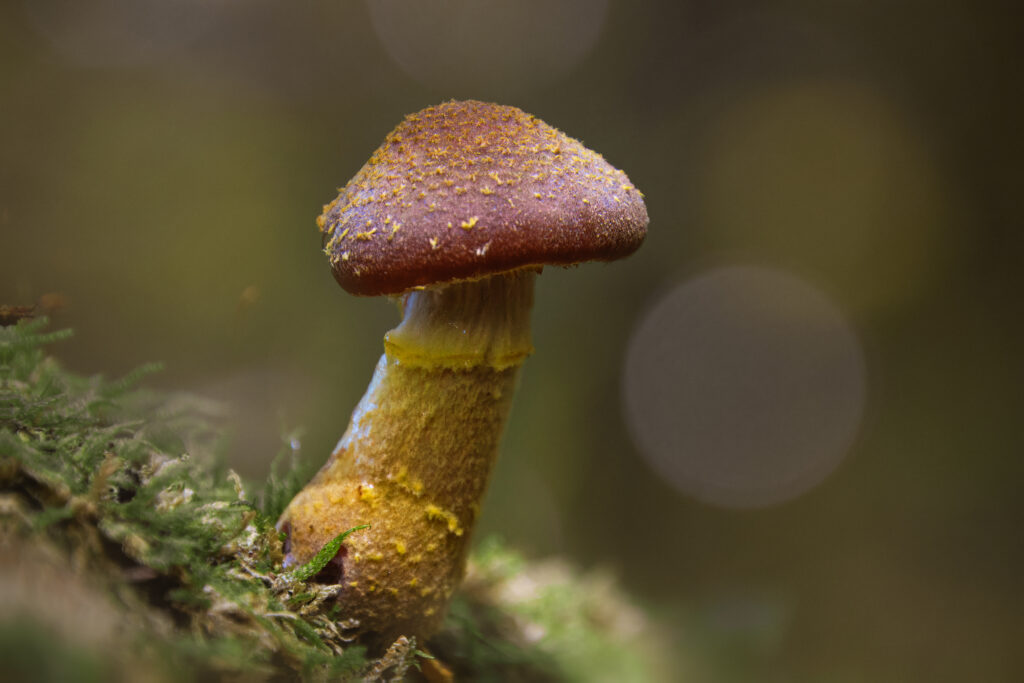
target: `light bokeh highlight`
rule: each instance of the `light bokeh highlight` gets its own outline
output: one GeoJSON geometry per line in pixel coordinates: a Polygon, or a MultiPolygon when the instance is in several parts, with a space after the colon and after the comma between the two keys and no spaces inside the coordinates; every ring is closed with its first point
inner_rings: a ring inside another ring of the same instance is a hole
{"type": "Polygon", "coordinates": [[[943,181],[919,136],[896,102],[864,83],[807,79],[769,83],[744,91],[716,117],[697,153],[696,217],[712,249],[779,265],[824,282],[843,294],[843,303],[857,315],[898,310],[929,287],[948,255],[947,222],[951,209],[943,181]]]}
{"type": "Polygon", "coordinates": [[[412,78],[449,96],[504,97],[563,79],[588,55],[599,38],[608,13],[608,0],[567,0],[555,3],[538,0],[373,0],[366,3],[374,28],[387,54],[412,78]]]}
{"type": "Polygon", "coordinates": [[[624,372],[625,412],[632,436],[648,465],[681,493],[713,504],[731,507],[759,507],[787,501],[814,487],[839,465],[853,442],[863,413],[867,383],[865,363],[859,340],[837,307],[816,288],[785,272],[768,268],[736,266],[716,269],[678,285],[654,303],[637,326],[629,346],[624,372]]]}

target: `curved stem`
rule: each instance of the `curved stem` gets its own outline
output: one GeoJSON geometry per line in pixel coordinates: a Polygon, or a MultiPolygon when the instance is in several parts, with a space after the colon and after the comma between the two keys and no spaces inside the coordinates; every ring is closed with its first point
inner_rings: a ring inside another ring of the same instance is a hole
{"type": "Polygon", "coordinates": [[[428,636],[440,626],[448,600],[462,577],[469,539],[495,458],[522,361],[530,353],[529,322],[534,273],[523,271],[407,294],[402,323],[385,337],[385,348],[368,389],[353,414],[348,428],[328,462],[285,511],[278,527],[289,530],[290,548],[286,563],[304,563],[337,534],[362,523],[372,527],[349,536],[340,552],[343,590],[341,597],[346,616],[360,620],[361,630],[387,638],[403,635],[428,636]]]}

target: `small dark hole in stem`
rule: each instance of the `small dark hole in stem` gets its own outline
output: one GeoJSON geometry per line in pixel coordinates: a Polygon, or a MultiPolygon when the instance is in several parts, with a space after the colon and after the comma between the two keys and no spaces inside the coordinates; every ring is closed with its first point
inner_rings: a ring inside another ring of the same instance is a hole
{"type": "Polygon", "coordinates": [[[341,546],[339,550],[323,569],[312,578],[312,582],[331,585],[341,583],[344,577],[344,560],[347,555],[347,547],[341,546]]]}
{"type": "Polygon", "coordinates": [[[292,527],[290,522],[285,522],[280,526],[279,530],[284,536],[282,543],[282,549],[285,556],[290,555],[292,547],[291,532],[292,527]]]}

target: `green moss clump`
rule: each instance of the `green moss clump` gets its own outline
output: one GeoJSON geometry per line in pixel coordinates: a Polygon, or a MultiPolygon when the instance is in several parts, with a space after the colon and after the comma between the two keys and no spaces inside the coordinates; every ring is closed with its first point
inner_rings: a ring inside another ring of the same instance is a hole
{"type": "Polygon", "coordinates": [[[454,664],[459,680],[488,681],[613,681],[617,683],[642,683],[669,679],[663,645],[652,635],[646,616],[626,598],[609,573],[600,571],[582,574],[559,558],[531,562],[495,539],[486,539],[472,555],[465,580],[452,605],[444,631],[431,641],[432,651],[454,664]]]}
{"type": "Polygon", "coordinates": [[[154,395],[134,387],[153,365],[118,381],[79,377],[61,368],[41,347],[69,337],[69,332],[43,333],[44,319],[0,328],[0,584],[9,588],[0,594],[0,650],[14,680],[190,680],[210,678],[333,680],[399,680],[407,677],[431,679],[516,680],[649,680],[649,671],[634,645],[638,639],[619,628],[632,609],[562,568],[555,571],[527,563],[492,543],[477,554],[442,634],[421,651],[413,639],[400,638],[383,653],[370,653],[349,635],[354,624],[339,612],[334,597],[343,586],[318,582],[317,565],[283,572],[281,539],[273,522],[309,474],[294,466],[272,469],[259,502],[219,457],[221,433],[196,398],[154,395]]]}
{"type": "MultiPolygon", "coordinates": [[[[67,338],[69,333],[41,334],[42,320],[5,328],[0,333],[0,477],[4,541],[22,566],[28,562],[60,571],[60,554],[35,552],[41,546],[61,549],[79,591],[102,591],[111,595],[109,610],[131,612],[136,617],[132,634],[113,629],[107,643],[94,643],[123,666],[141,650],[172,663],[175,680],[208,671],[269,674],[286,667],[316,679],[358,672],[367,666],[364,648],[352,644],[324,606],[339,587],[308,584],[278,571],[282,544],[270,518],[248,496],[238,476],[210,455],[217,452],[218,431],[196,409],[195,403],[176,397],[156,397],[131,388],[155,367],[147,367],[118,382],[78,377],[61,369],[41,348],[43,344],[67,338]]],[[[33,616],[46,615],[29,603],[17,605],[22,615],[33,616]]],[[[71,621],[87,615],[57,615],[71,621]]]]}

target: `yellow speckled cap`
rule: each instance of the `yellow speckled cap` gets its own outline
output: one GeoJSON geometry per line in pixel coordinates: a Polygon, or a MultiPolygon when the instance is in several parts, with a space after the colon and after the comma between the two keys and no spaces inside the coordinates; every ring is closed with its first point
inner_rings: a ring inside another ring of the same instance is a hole
{"type": "Polygon", "coordinates": [[[475,278],[532,266],[565,265],[592,260],[615,260],[636,251],[645,236],[648,217],[642,196],[624,173],[578,142],[518,108],[474,101],[451,101],[408,115],[317,218],[336,279],[349,293],[367,295],[398,293],[419,286],[475,278]]]}

